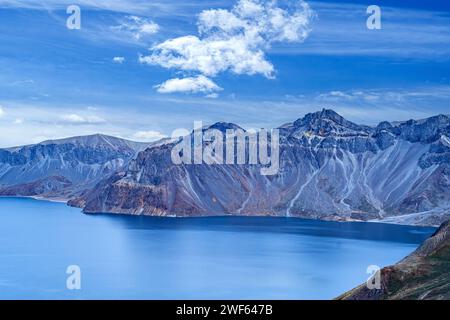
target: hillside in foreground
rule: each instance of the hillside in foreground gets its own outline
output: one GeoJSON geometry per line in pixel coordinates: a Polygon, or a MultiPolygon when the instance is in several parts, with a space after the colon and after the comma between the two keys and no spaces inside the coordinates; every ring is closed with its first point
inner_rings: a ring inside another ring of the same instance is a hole
{"type": "Polygon", "coordinates": [[[398,300],[402,299],[411,300],[446,300],[450,299],[450,221],[446,221],[436,232],[433,236],[428,239],[414,252],[403,260],[393,266],[386,267],[381,270],[381,288],[369,290],[365,284],[362,285],[348,292],[337,298],[339,300],[398,300]]]}

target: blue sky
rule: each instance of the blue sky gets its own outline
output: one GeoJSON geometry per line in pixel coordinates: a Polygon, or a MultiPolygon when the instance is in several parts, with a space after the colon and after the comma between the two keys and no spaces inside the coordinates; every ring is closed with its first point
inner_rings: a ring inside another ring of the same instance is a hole
{"type": "MultiPolygon", "coordinates": [[[[444,0],[431,2],[411,1],[306,1],[309,7],[307,12],[298,0],[282,1],[265,8],[270,14],[281,8],[286,14],[278,28],[259,23],[256,38],[242,37],[228,27],[233,23],[242,23],[244,12],[243,6],[237,8],[239,0],[165,1],[123,0],[102,1],[86,0],[75,2],[60,0],[34,1],[0,0],[0,147],[32,143],[47,139],[100,132],[136,140],[154,140],[179,128],[191,129],[195,120],[202,120],[205,124],[221,121],[235,122],[247,128],[272,128],[324,107],[333,108],[349,119],[359,123],[375,124],[382,120],[406,120],[450,112],[450,4],[444,0]],[[366,26],[366,8],[373,3],[381,7],[382,30],[369,30],[366,26]],[[81,30],[66,29],[67,6],[75,3],[81,7],[81,30]],[[213,63],[204,63],[211,49],[224,44],[213,63]],[[174,53],[185,54],[184,59],[172,59],[174,53]]],[[[257,0],[240,0],[251,3],[257,0]]]]}

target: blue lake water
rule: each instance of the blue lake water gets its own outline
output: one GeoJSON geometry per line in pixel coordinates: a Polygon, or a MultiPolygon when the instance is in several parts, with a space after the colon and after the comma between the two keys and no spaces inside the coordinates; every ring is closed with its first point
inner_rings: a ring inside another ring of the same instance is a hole
{"type": "Polygon", "coordinates": [[[180,219],[107,215],[83,215],[79,209],[68,207],[64,204],[16,198],[0,198],[0,299],[330,299],[367,280],[366,270],[369,265],[385,266],[397,262],[415,249],[435,229],[368,223],[341,223],[282,218],[233,217],[180,219]],[[81,269],[81,290],[67,290],[66,285],[68,265],[78,265],[81,269]]]}

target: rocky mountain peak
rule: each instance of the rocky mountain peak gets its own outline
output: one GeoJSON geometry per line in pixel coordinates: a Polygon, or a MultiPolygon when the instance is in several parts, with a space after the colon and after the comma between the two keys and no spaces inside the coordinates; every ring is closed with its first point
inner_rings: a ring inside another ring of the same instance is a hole
{"type": "Polygon", "coordinates": [[[233,123],[223,122],[216,122],[216,123],[206,128],[209,130],[213,129],[218,130],[224,133],[226,133],[226,130],[245,130],[239,126],[233,123]]]}
{"type": "Polygon", "coordinates": [[[442,135],[446,135],[450,134],[450,117],[443,115],[439,115],[421,120],[410,120],[403,122],[396,123],[394,127],[392,127],[390,131],[396,135],[400,136],[404,139],[413,142],[431,143],[436,141],[440,139],[442,135]]]}
{"type": "Polygon", "coordinates": [[[377,132],[385,130],[390,130],[394,127],[393,126],[390,122],[386,121],[382,121],[384,122],[379,123],[377,127],[376,126],[376,130],[377,132]]]}
{"type": "Polygon", "coordinates": [[[306,119],[316,120],[319,119],[328,119],[340,124],[344,123],[345,119],[340,115],[338,113],[331,109],[326,109],[324,108],[320,111],[318,111],[313,113],[309,113],[303,118],[306,119]]]}
{"type": "Polygon", "coordinates": [[[63,177],[74,183],[94,183],[121,168],[140,151],[144,150],[149,145],[145,143],[135,142],[106,135],[94,134],[95,135],[73,137],[62,139],[48,140],[37,144],[4,149],[0,149],[0,185],[9,186],[21,184],[27,184],[27,188],[31,182],[34,189],[42,184],[38,181],[45,181],[50,176],[58,176],[63,177]]]}
{"type": "Polygon", "coordinates": [[[349,135],[368,134],[372,130],[370,127],[358,125],[352,122],[347,120],[336,112],[330,109],[322,109],[322,111],[307,114],[293,123],[296,133],[301,132],[309,132],[320,136],[341,135],[345,136],[349,135]]]}

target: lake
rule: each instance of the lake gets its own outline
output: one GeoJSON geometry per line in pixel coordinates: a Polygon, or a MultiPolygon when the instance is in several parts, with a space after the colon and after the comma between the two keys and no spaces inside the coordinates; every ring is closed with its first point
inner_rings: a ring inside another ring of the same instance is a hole
{"type": "Polygon", "coordinates": [[[395,263],[410,253],[433,232],[435,228],[427,228],[368,223],[345,223],[304,220],[292,218],[240,217],[190,218],[186,219],[109,215],[83,215],[79,209],[68,207],[64,204],[17,198],[0,198],[0,299],[331,299],[365,281],[370,276],[366,272],[368,265],[386,266],[395,263]],[[66,289],[67,269],[70,265],[79,266],[81,271],[81,290],[66,289]]]}

